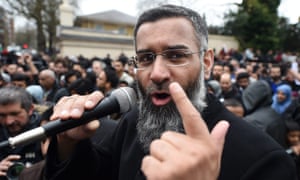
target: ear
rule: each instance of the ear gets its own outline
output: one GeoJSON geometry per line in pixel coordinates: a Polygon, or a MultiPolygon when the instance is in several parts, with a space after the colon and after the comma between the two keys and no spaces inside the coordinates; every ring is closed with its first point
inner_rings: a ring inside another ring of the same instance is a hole
{"type": "Polygon", "coordinates": [[[32,104],[28,112],[28,114],[30,117],[33,113],[34,109],[34,105],[32,104]]]}
{"type": "Polygon", "coordinates": [[[106,89],[111,89],[111,83],[110,82],[106,82],[105,85],[105,89],[108,90],[106,89]]]}
{"type": "Polygon", "coordinates": [[[214,63],[214,54],[212,49],[207,49],[209,50],[205,51],[204,58],[204,64],[205,68],[204,66],[205,74],[205,79],[209,79],[210,77],[212,67],[214,63]]]}

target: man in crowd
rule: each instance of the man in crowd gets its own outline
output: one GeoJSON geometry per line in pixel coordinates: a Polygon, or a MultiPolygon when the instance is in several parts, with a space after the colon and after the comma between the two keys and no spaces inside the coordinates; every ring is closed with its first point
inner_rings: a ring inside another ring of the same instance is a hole
{"type": "Polygon", "coordinates": [[[97,78],[97,87],[104,95],[108,95],[109,94],[119,86],[119,79],[114,68],[112,67],[105,67],[102,72],[101,71],[97,78]]]}
{"type": "Polygon", "coordinates": [[[134,78],[132,77],[125,71],[126,63],[123,59],[119,58],[120,59],[115,60],[113,64],[113,66],[115,69],[120,81],[125,81],[130,87],[134,82],[134,78]]]}
{"type": "Polygon", "coordinates": [[[223,73],[220,78],[220,86],[222,91],[221,95],[223,99],[229,99],[233,98],[236,99],[241,102],[241,95],[236,87],[237,86],[234,86],[231,80],[230,74],[228,73],[223,73]]]}
{"type": "Polygon", "coordinates": [[[39,74],[39,82],[44,91],[44,100],[45,102],[49,102],[50,104],[54,102],[54,97],[56,93],[59,89],[60,87],[58,83],[57,82],[57,78],[55,72],[49,69],[43,69],[39,74]]]}
{"type": "MultiPolygon", "coordinates": [[[[136,55],[134,59],[137,70],[137,89],[139,97],[137,107],[132,109],[119,123],[112,136],[107,137],[102,144],[93,145],[89,139],[99,126],[99,121],[92,121],[87,124],[59,134],[52,139],[47,153],[46,170],[46,179],[71,179],[75,177],[79,179],[144,179],[155,180],[198,179],[207,180],[218,179],[222,180],[237,179],[249,180],[258,179],[296,179],[295,164],[282,148],[261,131],[256,129],[232,114],[213,96],[206,94],[205,84],[204,80],[209,78],[214,56],[213,51],[207,48],[208,44],[208,35],[206,25],[204,21],[197,12],[179,6],[165,5],[144,12],[139,18],[135,27],[134,36],[136,55]]],[[[100,92],[95,92],[89,95],[64,98],[56,104],[51,120],[59,119],[79,118],[85,109],[91,109],[103,96],[100,92]]]]}
{"type": "Polygon", "coordinates": [[[272,94],[275,94],[278,86],[279,86],[285,83],[281,78],[282,78],[282,73],[280,65],[276,64],[272,64],[271,68],[270,69],[270,76],[269,83],[272,89],[272,94]]]}
{"type": "MultiPolygon", "coordinates": [[[[12,87],[4,87],[0,89],[0,142],[7,140],[9,137],[13,137],[19,134],[34,128],[38,127],[40,124],[40,117],[36,111],[35,113],[31,95],[23,88],[11,86],[12,87]]],[[[40,142],[36,142],[23,146],[17,147],[13,149],[9,148],[5,148],[0,150],[0,179],[7,179],[6,177],[8,169],[16,162],[22,162],[25,166],[29,166],[43,159],[43,156],[41,150],[40,142]]]]}

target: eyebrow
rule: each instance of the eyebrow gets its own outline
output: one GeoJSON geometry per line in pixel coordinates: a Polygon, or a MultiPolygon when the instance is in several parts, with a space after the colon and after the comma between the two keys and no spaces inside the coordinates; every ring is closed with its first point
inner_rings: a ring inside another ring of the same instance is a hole
{"type": "MultiPolygon", "coordinates": [[[[176,45],[172,46],[167,46],[163,51],[167,50],[178,49],[189,49],[187,46],[183,45],[176,45]]],[[[141,53],[150,52],[154,52],[150,49],[141,49],[135,52],[137,53],[141,53]]]]}

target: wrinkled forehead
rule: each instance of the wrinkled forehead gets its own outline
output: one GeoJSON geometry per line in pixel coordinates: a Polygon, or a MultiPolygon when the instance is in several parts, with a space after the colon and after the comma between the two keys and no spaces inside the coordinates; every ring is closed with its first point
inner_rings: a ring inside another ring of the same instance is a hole
{"type": "Polygon", "coordinates": [[[141,25],[137,33],[136,38],[135,44],[136,46],[136,50],[146,49],[149,47],[144,47],[151,44],[156,47],[160,46],[164,46],[165,48],[177,46],[182,46],[190,48],[198,48],[199,44],[193,27],[190,21],[186,20],[185,18],[179,17],[174,17],[170,18],[165,18],[152,22],[147,22],[141,25]]]}

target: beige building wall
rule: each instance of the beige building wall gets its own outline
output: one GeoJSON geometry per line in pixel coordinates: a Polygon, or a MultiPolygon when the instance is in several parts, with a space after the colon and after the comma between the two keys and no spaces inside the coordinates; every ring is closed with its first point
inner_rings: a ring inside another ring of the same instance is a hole
{"type": "MultiPolygon", "coordinates": [[[[57,47],[60,51],[62,56],[77,56],[82,55],[88,58],[91,58],[97,56],[102,58],[109,54],[111,58],[115,59],[122,53],[131,58],[134,54],[133,36],[125,35],[114,33],[105,33],[85,28],[77,28],[60,26],[58,33],[59,32],[60,41],[57,47]]],[[[239,48],[239,44],[235,38],[231,36],[209,35],[209,42],[208,44],[209,48],[215,48],[217,54],[224,46],[228,49],[232,48],[237,49],[239,48]]]]}
{"type": "Polygon", "coordinates": [[[131,57],[134,55],[134,50],[133,45],[114,44],[97,42],[80,41],[72,40],[65,40],[60,43],[60,49],[61,55],[66,56],[76,56],[83,55],[84,57],[91,58],[96,56],[102,58],[106,57],[108,53],[112,59],[116,59],[120,54],[120,53],[124,53],[126,56],[131,57]]]}
{"type": "Polygon", "coordinates": [[[84,57],[91,58],[97,56],[101,58],[106,57],[108,53],[112,59],[116,58],[122,53],[129,57],[134,56],[134,50],[132,36],[123,35],[111,33],[102,33],[98,31],[82,28],[60,27],[59,31],[59,35],[60,39],[57,47],[60,51],[60,56],[76,56],[83,55],[84,57]]]}
{"type": "Polygon", "coordinates": [[[232,48],[235,49],[239,49],[239,44],[235,37],[231,36],[213,35],[209,35],[208,42],[208,47],[213,49],[214,48],[216,49],[216,53],[217,53],[224,47],[228,48],[226,49],[228,50],[232,48]]]}

